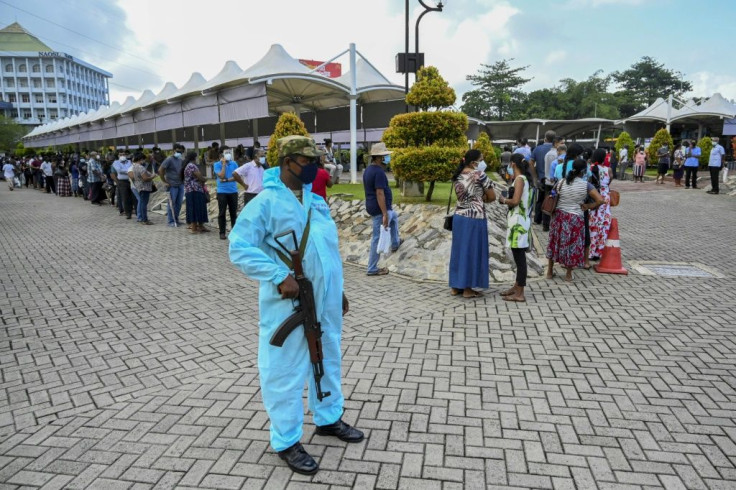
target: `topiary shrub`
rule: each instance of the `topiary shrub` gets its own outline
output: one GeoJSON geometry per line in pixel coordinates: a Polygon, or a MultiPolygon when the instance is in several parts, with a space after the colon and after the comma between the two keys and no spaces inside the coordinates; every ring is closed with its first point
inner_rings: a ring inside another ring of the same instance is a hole
{"type": "Polygon", "coordinates": [[[455,92],[439,73],[436,67],[431,66],[427,66],[419,69],[417,73],[417,80],[406,97],[406,102],[411,105],[415,106],[421,110],[426,111],[430,108],[440,108],[452,106],[457,98],[455,92]]]}
{"type": "MultiPolygon", "coordinates": [[[[419,182],[431,182],[425,198],[431,201],[436,180],[449,180],[457,164],[467,149],[467,138],[468,120],[466,114],[449,111],[437,111],[435,112],[417,112],[393,116],[383,136],[384,143],[393,150],[391,166],[397,179],[419,182]]],[[[416,106],[425,111],[431,108],[440,108],[452,105],[455,101],[455,93],[434,67],[424,67],[417,74],[417,81],[412,87],[406,99],[407,103],[416,106]]]]}
{"type": "Polygon", "coordinates": [[[269,168],[278,166],[278,148],[277,141],[281,138],[292,135],[297,135],[310,136],[304,124],[298,116],[292,112],[288,112],[282,114],[279,118],[275,127],[274,131],[269,140],[267,153],[266,155],[269,168]]]}
{"type": "Polygon", "coordinates": [[[497,154],[491,143],[491,141],[487,133],[481,132],[473,147],[474,149],[478,149],[483,155],[484,160],[487,165],[487,170],[496,171],[500,168],[500,159],[497,154]]]}
{"type": "Polygon", "coordinates": [[[659,160],[657,154],[658,150],[665,144],[667,145],[671,154],[674,144],[672,137],[666,129],[662,128],[656,132],[647,149],[647,152],[650,164],[657,166],[659,160]]]}
{"type": "Polygon", "coordinates": [[[625,147],[627,148],[629,161],[632,161],[634,156],[634,149],[635,145],[629,133],[625,131],[618,136],[615,146],[616,155],[620,154],[621,149],[625,147]]]}
{"type": "Polygon", "coordinates": [[[707,166],[709,162],[710,154],[713,147],[711,137],[707,136],[702,138],[698,141],[697,145],[701,150],[701,155],[699,159],[700,166],[707,166]]]}

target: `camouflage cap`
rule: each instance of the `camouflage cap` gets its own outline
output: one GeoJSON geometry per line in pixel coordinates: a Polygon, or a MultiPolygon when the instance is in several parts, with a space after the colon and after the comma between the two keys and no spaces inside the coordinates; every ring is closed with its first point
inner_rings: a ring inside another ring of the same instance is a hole
{"type": "Polygon", "coordinates": [[[297,135],[291,135],[279,139],[277,143],[279,150],[278,156],[281,158],[292,154],[302,155],[311,158],[318,157],[324,154],[325,152],[318,150],[313,139],[305,136],[297,135]]]}

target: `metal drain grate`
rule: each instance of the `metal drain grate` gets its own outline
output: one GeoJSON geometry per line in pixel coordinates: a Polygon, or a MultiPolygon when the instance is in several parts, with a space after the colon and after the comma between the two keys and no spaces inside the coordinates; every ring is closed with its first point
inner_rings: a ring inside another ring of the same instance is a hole
{"type": "Polygon", "coordinates": [[[717,277],[712,273],[693,265],[669,265],[663,264],[661,265],[642,265],[641,267],[649,270],[652,274],[660,276],[679,277],[699,277],[708,278],[717,277]]]}

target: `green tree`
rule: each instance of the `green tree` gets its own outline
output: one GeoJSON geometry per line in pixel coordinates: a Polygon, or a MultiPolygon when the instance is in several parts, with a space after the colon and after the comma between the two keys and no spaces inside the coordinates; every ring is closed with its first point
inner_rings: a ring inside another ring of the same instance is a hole
{"type": "Polygon", "coordinates": [[[468,92],[463,95],[463,105],[461,109],[470,116],[485,120],[502,120],[507,119],[524,94],[519,88],[530,80],[525,78],[520,74],[529,67],[527,66],[513,68],[510,64],[513,59],[496,61],[493,65],[482,64],[477,74],[465,76],[470,83],[477,88],[468,92]]]}
{"type": "Polygon", "coordinates": [[[615,145],[615,151],[619,154],[622,148],[626,147],[629,155],[629,160],[633,159],[634,153],[634,142],[628,132],[624,131],[618,136],[615,145]]]}
{"type": "Polygon", "coordinates": [[[280,116],[275,126],[274,131],[269,140],[267,154],[267,160],[269,167],[274,167],[278,166],[278,148],[277,141],[281,138],[292,135],[297,135],[310,136],[304,124],[301,120],[298,115],[292,112],[286,112],[280,116]]]}
{"type": "Polygon", "coordinates": [[[440,75],[436,67],[431,66],[427,66],[419,69],[417,73],[417,80],[406,97],[407,104],[415,106],[421,110],[425,111],[432,107],[442,108],[451,106],[456,101],[456,95],[454,90],[449,85],[440,75]]]}
{"type": "Polygon", "coordinates": [[[707,136],[701,138],[698,142],[696,146],[701,149],[701,155],[699,158],[699,162],[701,166],[707,166],[709,162],[710,153],[713,146],[711,137],[707,136]]]}
{"type": "Polygon", "coordinates": [[[0,115],[0,148],[8,151],[16,146],[16,145],[27,132],[22,125],[18,124],[14,119],[0,115]]]}
{"type": "MultiPolygon", "coordinates": [[[[614,81],[618,83],[622,90],[617,93],[620,97],[634,103],[636,111],[651,104],[659,97],[665,98],[670,94],[680,97],[685,93],[692,90],[692,84],[681,79],[681,74],[671,69],[665,68],[664,64],[658,62],[652,57],[644,56],[627,70],[613,72],[611,75],[614,81]]],[[[629,116],[633,114],[623,114],[629,116]]]]}
{"type": "Polygon", "coordinates": [[[664,127],[656,132],[647,149],[648,158],[650,163],[654,163],[658,162],[657,151],[661,148],[663,144],[667,145],[670,152],[672,152],[674,145],[673,139],[669,133],[664,127]]]}
{"type": "Polygon", "coordinates": [[[445,90],[446,82],[432,66],[418,72],[417,81],[412,87],[406,99],[408,103],[423,108],[423,112],[400,114],[393,117],[383,136],[384,143],[394,151],[391,163],[396,178],[406,181],[431,182],[425,199],[431,201],[435,181],[450,180],[454,168],[463,155],[467,147],[467,137],[468,119],[464,113],[438,110],[433,112],[427,112],[431,108],[438,109],[452,105],[455,101],[454,91],[445,90]]]}
{"type": "Polygon", "coordinates": [[[487,170],[496,171],[500,168],[500,160],[492,145],[490,138],[486,132],[481,132],[474,144],[472,148],[480,150],[487,165],[487,170]]]}

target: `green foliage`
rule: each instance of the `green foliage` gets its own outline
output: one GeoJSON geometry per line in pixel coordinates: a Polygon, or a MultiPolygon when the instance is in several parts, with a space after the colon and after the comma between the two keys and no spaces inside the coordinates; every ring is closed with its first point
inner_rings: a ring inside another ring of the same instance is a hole
{"type": "Polygon", "coordinates": [[[509,63],[514,58],[507,60],[500,60],[492,65],[482,64],[477,74],[465,76],[470,83],[477,88],[465,93],[462,99],[464,103],[461,109],[470,116],[485,120],[501,120],[508,119],[512,108],[523,96],[520,87],[532,79],[524,79],[520,74],[529,67],[527,66],[512,68],[509,63]]]}
{"type": "Polygon", "coordinates": [[[487,133],[481,132],[478,138],[472,148],[480,150],[487,165],[487,170],[496,171],[500,168],[500,159],[497,154],[491,143],[491,141],[487,133]]]}
{"type": "Polygon", "coordinates": [[[418,112],[394,115],[391,120],[388,127],[383,136],[383,140],[389,148],[401,148],[411,146],[427,146],[442,143],[453,146],[465,145],[467,141],[466,132],[468,128],[468,118],[464,113],[441,111],[439,112],[418,112]]]}
{"type": "Polygon", "coordinates": [[[615,150],[618,154],[622,148],[626,147],[628,152],[628,157],[630,161],[633,160],[634,152],[634,143],[631,137],[628,132],[624,131],[617,138],[615,146],[615,150]]]}
{"type": "Polygon", "coordinates": [[[427,66],[419,69],[417,73],[417,79],[408,93],[406,97],[407,104],[415,106],[424,112],[430,108],[442,108],[451,106],[455,103],[456,97],[455,91],[449,85],[446,80],[440,76],[439,71],[434,66],[427,66]]]}
{"type": "Polygon", "coordinates": [[[458,163],[462,159],[466,148],[457,146],[451,147],[440,145],[412,147],[395,149],[392,156],[391,165],[396,177],[403,180],[422,182],[433,181],[445,181],[450,179],[458,163]]]}
{"type": "Polygon", "coordinates": [[[281,138],[292,135],[297,135],[310,136],[299,116],[292,112],[282,113],[278,120],[273,133],[270,138],[266,156],[269,167],[274,167],[278,166],[278,148],[277,141],[281,138]]]}
{"type": "Polygon", "coordinates": [[[672,137],[666,129],[662,128],[656,132],[647,149],[647,152],[650,164],[656,164],[658,161],[657,151],[661,148],[663,144],[667,145],[671,154],[674,144],[672,137]]]}
{"type": "Polygon", "coordinates": [[[23,126],[19,124],[12,118],[7,118],[0,114],[0,149],[5,149],[9,150],[15,146],[26,133],[26,131],[23,126]]]}
{"type": "Polygon", "coordinates": [[[623,91],[620,95],[633,101],[640,107],[650,105],[659,97],[665,97],[671,93],[678,97],[692,90],[691,82],[681,80],[682,74],[673,70],[665,68],[663,64],[648,56],[644,56],[627,70],[614,72],[610,75],[621,87],[623,91]]]}
{"type": "Polygon", "coordinates": [[[713,147],[711,137],[707,136],[702,138],[698,141],[697,145],[701,150],[701,155],[699,158],[699,162],[701,166],[707,166],[709,162],[710,154],[713,147]]]}

